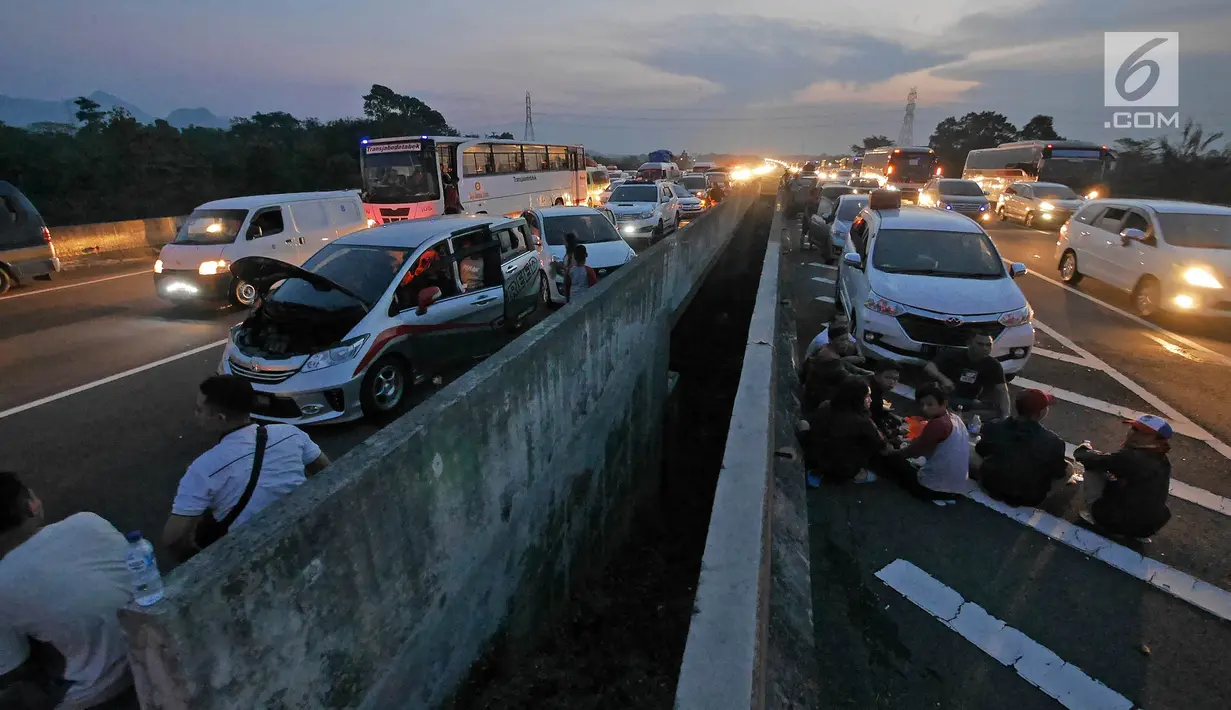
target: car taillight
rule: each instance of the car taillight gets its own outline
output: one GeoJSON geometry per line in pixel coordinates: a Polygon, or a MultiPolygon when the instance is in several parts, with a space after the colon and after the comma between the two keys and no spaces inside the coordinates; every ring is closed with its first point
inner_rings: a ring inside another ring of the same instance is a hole
{"type": "Polygon", "coordinates": [[[45,225],[41,229],[44,241],[48,244],[51,244],[52,240],[50,231],[45,225]]]}

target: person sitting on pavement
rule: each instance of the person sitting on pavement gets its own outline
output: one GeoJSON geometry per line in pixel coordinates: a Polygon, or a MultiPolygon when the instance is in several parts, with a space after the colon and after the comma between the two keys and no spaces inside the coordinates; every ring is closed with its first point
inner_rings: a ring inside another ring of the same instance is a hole
{"type": "Polygon", "coordinates": [[[936,381],[949,395],[949,407],[962,408],[964,415],[981,414],[985,418],[1002,418],[1010,415],[1008,388],[1003,368],[998,360],[991,356],[993,338],[985,333],[975,333],[969,338],[966,351],[952,351],[943,353],[925,366],[925,372],[936,381]]]}
{"type": "Polygon", "coordinates": [[[864,360],[857,353],[854,341],[846,337],[845,326],[830,326],[831,340],[817,351],[805,364],[804,387],[804,412],[812,412],[826,401],[839,384],[847,377],[869,377],[872,373],[859,367],[864,360]]]}
{"type": "Polygon", "coordinates": [[[1088,508],[1080,514],[1082,519],[1114,534],[1146,541],[1169,521],[1171,513],[1167,505],[1172,467],[1167,456],[1174,431],[1168,422],[1156,415],[1143,415],[1128,423],[1130,429],[1121,449],[1114,453],[1103,453],[1083,445],[1076,450],[1074,456],[1085,468],[1083,491],[1088,508]]]}
{"type": "Polygon", "coordinates": [[[1055,399],[1038,389],[1028,389],[1019,393],[1015,400],[1016,416],[990,421],[982,429],[971,463],[976,466],[975,473],[984,491],[993,498],[1017,507],[1037,507],[1050,495],[1064,486],[1073,474],[1066,457],[1063,439],[1041,425],[1055,399]]]}
{"type": "Polygon", "coordinates": [[[14,472],[0,472],[0,707],[41,708],[91,708],[115,698],[131,687],[126,641],[116,611],[132,600],[131,579],[126,563],[128,544],[124,535],[100,516],[83,511],[45,527],[42,503],[14,472]]]}
{"type": "Polygon", "coordinates": [[[878,363],[873,374],[868,383],[871,391],[871,405],[870,410],[872,419],[885,438],[893,444],[900,441],[905,423],[904,419],[886,408],[886,397],[898,384],[900,380],[900,366],[890,361],[883,361],[878,363]]]}
{"type": "Polygon", "coordinates": [[[849,319],[843,315],[837,315],[817,334],[809,344],[805,352],[804,359],[805,364],[811,358],[823,347],[828,344],[835,328],[837,328],[840,334],[845,335],[853,344],[854,338],[849,331],[849,319]]]}
{"type": "Polygon", "coordinates": [[[310,477],[327,467],[331,461],[305,432],[289,424],[259,425],[250,418],[256,399],[250,381],[234,375],[214,375],[201,382],[196,409],[197,420],[205,429],[219,434],[219,443],[196,459],[181,479],[163,535],[163,542],[178,560],[186,560],[201,550],[204,516],[210,515],[216,523],[232,518],[230,528],[242,525],[255,514],[301,485],[310,477]],[[258,478],[246,504],[234,517],[229,514],[243,499],[254,472],[258,478]],[[261,427],[265,430],[263,451],[258,452],[261,427]],[[258,471],[254,471],[258,455],[261,463],[258,471]]]}
{"type": "Polygon", "coordinates": [[[875,480],[875,475],[868,470],[879,468],[876,464],[894,452],[872,420],[870,410],[870,390],[865,381],[857,378],[846,378],[836,387],[830,400],[822,404],[808,419],[809,426],[804,448],[805,467],[807,471],[807,482],[810,487],[818,487],[822,478],[829,482],[839,483],[853,481],[862,483],[875,480]]]}
{"type": "Polygon", "coordinates": [[[947,394],[938,385],[928,384],[916,390],[916,399],[927,422],[919,436],[904,445],[897,455],[906,460],[921,458],[927,459],[917,472],[903,467],[886,467],[884,473],[917,498],[936,502],[942,506],[956,501],[955,495],[968,491],[968,475],[970,454],[968,433],[962,418],[948,410],[947,394]]]}

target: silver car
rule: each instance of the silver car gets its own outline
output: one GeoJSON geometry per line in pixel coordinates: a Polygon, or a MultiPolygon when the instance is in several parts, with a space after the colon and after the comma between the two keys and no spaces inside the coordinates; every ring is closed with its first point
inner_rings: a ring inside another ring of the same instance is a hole
{"type": "Polygon", "coordinates": [[[348,421],[362,417],[391,415],[400,411],[410,387],[444,369],[494,352],[503,342],[502,332],[514,329],[538,307],[540,262],[524,219],[482,215],[437,218],[399,222],[354,233],[325,246],[300,267],[265,257],[245,257],[231,264],[232,274],[257,288],[260,299],[245,321],[232,329],[218,372],[246,377],[257,391],[256,419],[301,424],[348,421]]]}
{"type": "Polygon", "coordinates": [[[1002,221],[1018,220],[1028,227],[1046,227],[1058,230],[1086,201],[1068,186],[1057,183],[1033,182],[1017,182],[1005,189],[1001,196],[997,210],[1002,221]]]}
{"type": "Polygon", "coordinates": [[[848,194],[838,197],[831,211],[819,216],[828,226],[829,245],[823,256],[825,263],[832,263],[841,257],[854,220],[864,208],[869,205],[870,195],[848,194]]]}
{"type": "Polygon", "coordinates": [[[679,183],[672,183],[672,189],[676,197],[679,208],[679,212],[681,220],[691,220],[696,218],[704,212],[706,206],[704,198],[697,196],[683,185],[679,183]]]}
{"type": "Polygon", "coordinates": [[[973,180],[942,178],[933,178],[920,191],[920,205],[958,212],[978,221],[989,221],[992,215],[990,201],[980,185],[973,180]]]}

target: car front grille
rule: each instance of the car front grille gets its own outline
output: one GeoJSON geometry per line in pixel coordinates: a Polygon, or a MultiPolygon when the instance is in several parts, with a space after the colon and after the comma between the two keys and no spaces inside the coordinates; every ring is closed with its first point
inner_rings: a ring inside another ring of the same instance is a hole
{"type": "Polygon", "coordinates": [[[250,381],[263,384],[277,384],[285,381],[295,374],[296,370],[267,371],[254,369],[242,366],[232,360],[229,365],[233,373],[250,381]]]}
{"type": "Polygon", "coordinates": [[[980,212],[980,204],[963,203],[949,203],[954,211],[967,212],[980,212]]]}
{"type": "Polygon", "coordinates": [[[971,337],[976,333],[989,335],[995,340],[1005,328],[997,321],[964,321],[953,326],[943,320],[908,313],[897,317],[899,324],[910,338],[916,342],[951,347],[965,346],[971,337]]]}

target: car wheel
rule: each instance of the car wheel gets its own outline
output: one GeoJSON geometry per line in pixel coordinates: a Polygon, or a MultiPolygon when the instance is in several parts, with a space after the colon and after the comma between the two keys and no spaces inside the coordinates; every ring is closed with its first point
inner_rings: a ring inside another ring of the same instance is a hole
{"type": "Polygon", "coordinates": [[[1004,222],[1008,220],[1008,216],[1006,211],[1003,205],[997,207],[997,213],[1000,221],[1004,222]]]}
{"type": "Polygon", "coordinates": [[[14,284],[14,279],[8,271],[6,267],[0,265],[0,294],[5,294],[14,284]]]}
{"type": "Polygon", "coordinates": [[[1028,211],[1023,221],[1024,226],[1028,228],[1035,228],[1035,213],[1032,211],[1028,211]]]}
{"type": "Polygon", "coordinates": [[[365,415],[376,418],[387,417],[398,413],[405,399],[408,379],[406,362],[395,355],[386,355],[370,367],[363,380],[360,393],[361,403],[365,415]]]}
{"type": "Polygon", "coordinates": [[[653,232],[653,236],[656,241],[664,236],[665,232],[665,228],[663,223],[660,218],[653,232]]]}
{"type": "Polygon", "coordinates": [[[241,308],[249,308],[253,306],[257,299],[257,292],[255,287],[248,283],[237,279],[232,279],[229,294],[229,299],[232,305],[241,308]]]}
{"type": "Polygon", "coordinates": [[[540,301],[543,305],[548,306],[552,305],[552,298],[550,282],[547,276],[540,271],[540,301]]]}
{"type": "Polygon", "coordinates": [[[1147,276],[1141,279],[1133,291],[1131,297],[1134,310],[1140,317],[1151,317],[1159,312],[1161,304],[1161,286],[1155,277],[1147,276]]]}
{"type": "Polygon", "coordinates": [[[1062,280],[1064,283],[1075,286],[1081,282],[1083,276],[1078,269],[1076,253],[1071,249],[1064,252],[1059,265],[1059,269],[1062,280]]]}

